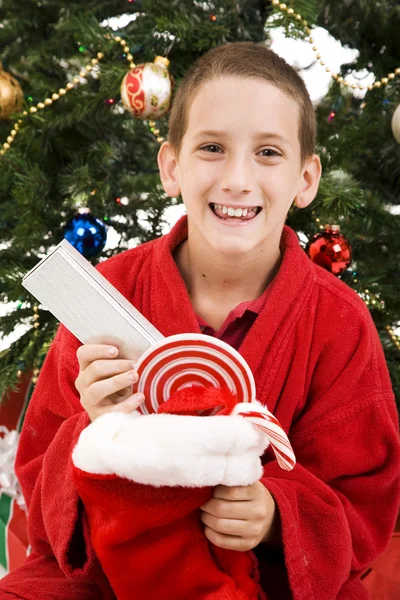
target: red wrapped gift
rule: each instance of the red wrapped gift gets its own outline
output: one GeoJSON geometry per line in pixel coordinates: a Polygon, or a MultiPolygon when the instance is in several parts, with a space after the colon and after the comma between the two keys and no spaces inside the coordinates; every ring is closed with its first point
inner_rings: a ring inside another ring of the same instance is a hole
{"type": "Polygon", "coordinates": [[[0,404],[0,564],[9,572],[23,564],[29,551],[27,533],[27,518],[25,505],[14,470],[14,464],[19,435],[29,401],[33,391],[32,374],[29,372],[22,377],[20,383],[15,391],[6,393],[0,404]]]}

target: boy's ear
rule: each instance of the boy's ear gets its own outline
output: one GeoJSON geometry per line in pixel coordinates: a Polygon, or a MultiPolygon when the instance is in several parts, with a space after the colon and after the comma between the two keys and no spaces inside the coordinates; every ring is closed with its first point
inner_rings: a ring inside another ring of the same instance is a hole
{"type": "Polygon", "coordinates": [[[308,159],[303,167],[300,179],[301,179],[301,184],[293,203],[299,208],[305,208],[313,201],[317,193],[322,171],[320,159],[318,155],[314,154],[308,159]]]}
{"type": "Polygon", "coordinates": [[[161,146],[158,155],[158,163],[162,185],[167,195],[171,197],[175,197],[179,195],[181,190],[179,184],[177,169],[178,164],[176,159],[175,152],[169,142],[164,142],[161,146]]]}

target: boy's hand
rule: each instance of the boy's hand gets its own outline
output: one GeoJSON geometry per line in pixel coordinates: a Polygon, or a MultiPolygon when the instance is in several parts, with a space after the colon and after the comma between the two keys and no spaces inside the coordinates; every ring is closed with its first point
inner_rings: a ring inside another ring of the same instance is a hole
{"type": "Polygon", "coordinates": [[[79,374],[74,384],[80,395],[81,403],[92,421],[104,413],[115,411],[129,413],[137,409],[144,399],[144,395],[140,393],[132,394],[132,386],[138,379],[138,374],[135,368],[135,362],[131,360],[117,359],[118,349],[114,346],[98,344],[84,344],[77,349],[77,356],[80,368],[79,374]]]}
{"type": "Polygon", "coordinates": [[[214,488],[213,498],[201,507],[201,519],[205,525],[205,534],[209,541],[221,548],[239,551],[247,551],[252,549],[260,543],[273,537],[279,517],[274,498],[262,483],[259,481],[251,485],[240,487],[231,487],[220,485],[214,488]]]}

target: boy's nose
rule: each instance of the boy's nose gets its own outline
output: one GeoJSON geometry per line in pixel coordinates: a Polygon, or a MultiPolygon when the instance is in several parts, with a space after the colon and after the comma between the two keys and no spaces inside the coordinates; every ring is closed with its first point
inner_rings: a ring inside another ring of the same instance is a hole
{"type": "Polygon", "coordinates": [[[249,161],[242,157],[234,160],[227,161],[221,183],[221,189],[236,194],[238,194],[252,191],[254,186],[253,179],[253,171],[249,161]]]}

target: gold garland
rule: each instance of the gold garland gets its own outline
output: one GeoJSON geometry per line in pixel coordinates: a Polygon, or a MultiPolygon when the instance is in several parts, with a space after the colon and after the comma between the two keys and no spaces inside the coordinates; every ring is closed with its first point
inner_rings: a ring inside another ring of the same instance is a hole
{"type": "MultiPolygon", "coordinates": [[[[308,36],[307,40],[311,45],[321,66],[325,66],[326,72],[331,73],[331,78],[337,81],[340,85],[354,89],[369,90],[387,85],[389,81],[400,75],[400,66],[386,76],[368,86],[360,84],[351,84],[337,73],[333,72],[331,68],[326,66],[311,35],[312,31],[303,17],[292,8],[283,3],[278,0],[271,0],[272,4],[290,17],[300,22],[308,36]]],[[[61,97],[81,83],[81,79],[89,74],[104,56],[103,52],[98,52],[97,57],[92,59],[90,63],[80,71],[79,76],[74,77],[72,81],[67,83],[65,87],[60,89],[42,102],[40,102],[35,106],[31,106],[29,110],[22,113],[23,117],[33,114],[51,105],[61,97]]],[[[0,156],[4,155],[13,142],[20,128],[23,123],[23,119],[19,119],[13,126],[7,139],[0,150],[0,156]]],[[[129,48],[123,38],[106,34],[105,39],[112,39],[123,47],[123,51],[127,54],[126,58],[129,63],[129,68],[132,69],[136,66],[129,48]]],[[[160,131],[155,122],[151,120],[149,124],[150,129],[160,143],[166,140],[160,135],[160,131]]]]}
{"type": "MultiPolygon", "coordinates": [[[[379,80],[368,86],[360,84],[350,84],[341,76],[337,73],[333,72],[330,67],[325,67],[326,72],[331,74],[331,78],[337,81],[340,85],[354,89],[366,90],[370,91],[375,88],[379,88],[386,85],[397,76],[400,76],[400,67],[396,68],[395,70],[379,80]]],[[[277,0],[271,0],[272,4],[279,9],[298,21],[302,24],[307,35],[309,36],[307,40],[312,46],[313,51],[317,53],[316,57],[321,66],[325,66],[325,62],[318,52],[318,48],[314,43],[314,39],[311,37],[312,31],[309,27],[307,22],[300,14],[295,12],[293,8],[287,7],[287,5],[277,0]]],[[[379,294],[374,294],[365,288],[360,296],[368,307],[371,305],[382,305],[382,301],[379,294]]],[[[386,330],[397,349],[400,350],[400,336],[395,335],[393,327],[387,325],[386,330]]],[[[315,220],[320,230],[325,229],[318,217],[315,220]]],[[[357,279],[353,277],[353,283],[358,283],[357,279]]]]}
{"type": "Polygon", "coordinates": [[[338,73],[332,72],[332,68],[328,67],[318,51],[318,49],[314,42],[314,40],[311,36],[312,31],[309,27],[307,21],[303,19],[301,15],[295,12],[293,8],[289,8],[286,4],[282,3],[278,0],[271,0],[272,4],[283,12],[286,12],[290,17],[300,21],[303,26],[306,33],[309,37],[305,40],[312,45],[312,49],[316,54],[316,58],[321,66],[325,66],[325,70],[327,73],[331,73],[331,78],[337,81],[341,85],[345,87],[349,87],[352,89],[358,89],[362,90],[366,89],[370,91],[375,88],[379,88],[386,85],[397,76],[400,76],[400,66],[386,76],[367,86],[358,83],[351,84],[342,77],[338,73]]]}
{"type": "Polygon", "coordinates": [[[390,326],[386,326],[386,329],[391,339],[398,350],[400,350],[400,336],[396,336],[396,335],[393,330],[390,326]]]}
{"type": "MultiPolygon", "coordinates": [[[[50,106],[75,87],[82,83],[81,79],[88,75],[104,56],[103,52],[98,52],[97,57],[92,59],[79,73],[79,75],[74,77],[72,81],[67,83],[64,88],[61,88],[43,101],[36,104],[36,106],[31,106],[28,111],[22,112],[22,117],[26,117],[30,114],[34,114],[50,106]]],[[[4,155],[5,153],[10,147],[23,124],[23,120],[22,118],[15,122],[7,139],[0,150],[0,156],[4,155]]],[[[133,57],[124,39],[119,36],[111,36],[110,34],[106,34],[105,39],[112,39],[123,47],[123,51],[127,54],[126,58],[129,64],[129,68],[132,69],[136,66],[133,61],[133,57]]]]}
{"type": "Polygon", "coordinates": [[[155,121],[154,120],[150,120],[149,123],[149,127],[152,133],[156,136],[157,140],[157,142],[162,143],[165,141],[165,138],[161,136],[160,135],[160,131],[157,127],[157,125],[155,121]]]}
{"type": "MultiPolygon", "coordinates": [[[[23,118],[33,114],[50,106],[61,97],[81,83],[81,79],[89,74],[92,70],[104,57],[103,52],[98,52],[96,58],[91,59],[90,63],[79,72],[79,76],[74,77],[72,81],[67,83],[65,88],[61,88],[50,97],[46,98],[43,102],[39,102],[36,106],[31,106],[29,110],[22,113],[23,118]]],[[[300,14],[294,12],[294,9],[289,8],[278,0],[271,0],[273,5],[279,7],[280,10],[285,11],[291,16],[302,23],[305,29],[306,33],[310,36],[311,31],[306,20],[304,20],[300,14]]],[[[6,141],[0,150],[0,156],[4,155],[14,141],[17,134],[23,124],[23,119],[19,119],[14,125],[6,141]]],[[[121,45],[129,63],[129,68],[132,69],[136,66],[130,53],[130,50],[124,39],[119,36],[113,36],[106,34],[105,39],[112,39],[121,45]]],[[[364,302],[369,306],[370,304],[374,305],[382,302],[377,295],[372,295],[367,288],[364,292],[364,302]]],[[[368,90],[387,84],[389,80],[400,74],[400,67],[394,73],[390,73],[387,78],[382,78],[380,82],[376,82],[372,85],[368,86],[368,90]]],[[[161,136],[155,120],[149,120],[149,128],[156,138],[158,143],[164,142],[165,138],[161,136]]],[[[389,325],[385,327],[389,335],[396,347],[400,350],[400,340],[389,325]]],[[[38,306],[34,305],[33,325],[36,331],[40,326],[38,311],[38,306]]],[[[342,85],[347,86],[351,85],[336,73],[332,73],[331,77],[336,80],[342,85]]],[[[32,383],[36,383],[39,375],[39,368],[35,367],[33,373],[32,383]]],[[[352,84],[352,88],[364,89],[364,86],[357,84],[352,84]]],[[[320,219],[316,217],[316,222],[320,229],[324,228],[320,223],[320,219]]],[[[317,58],[322,66],[325,65],[324,61],[320,60],[321,56],[317,54],[317,58]]],[[[18,369],[17,374],[18,378],[22,376],[22,371],[18,369]]],[[[314,40],[309,36],[308,43],[314,44],[314,40]]],[[[313,50],[317,52],[317,47],[313,45],[313,50]]],[[[330,67],[326,67],[327,72],[331,71],[330,67]]],[[[357,279],[353,279],[354,283],[357,283],[357,279]]]]}

